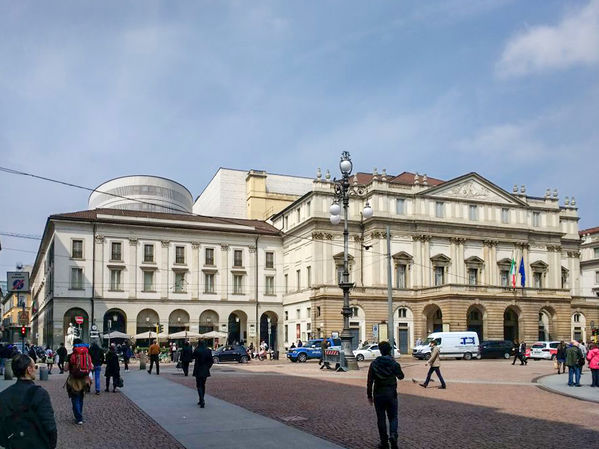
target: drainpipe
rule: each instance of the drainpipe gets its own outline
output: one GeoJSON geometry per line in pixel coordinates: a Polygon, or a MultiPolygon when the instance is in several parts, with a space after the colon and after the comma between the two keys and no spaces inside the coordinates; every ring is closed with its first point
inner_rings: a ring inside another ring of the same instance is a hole
{"type": "Polygon", "coordinates": [[[258,271],[259,268],[258,263],[259,259],[258,252],[258,246],[259,236],[257,236],[255,243],[255,338],[255,348],[259,348],[259,332],[260,328],[259,317],[259,296],[258,280],[259,276],[258,271]]]}

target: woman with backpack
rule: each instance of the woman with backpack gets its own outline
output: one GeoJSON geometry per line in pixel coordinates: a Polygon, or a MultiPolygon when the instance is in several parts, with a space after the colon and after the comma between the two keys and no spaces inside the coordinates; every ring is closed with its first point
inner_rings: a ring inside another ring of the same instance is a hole
{"type": "Polygon", "coordinates": [[[110,381],[111,376],[113,380],[113,392],[116,392],[116,389],[119,382],[120,374],[120,369],[118,357],[115,344],[111,344],[108,352],[106,355],[106,369],[105,373],[106,381],[106,387],[105,391],[109,393],[110,381]]]}
{"type": "Polygon", "coordinates": [[[66,386],[67,392],[71,400],[75,420],[77,424],[83,425],[83,401],[86,389],[91,383],[89,375],[93,368],[91,357],[89,353],[87,345],[83,344],[82,339],[76,338],[73,342],[73,351],[68,360],[68,369],[69,375],[66,382],[66,386]]]}
{"type": "Polygon", "coordinates": [[[595,387],[599,388],[599,349],[596,344],[593,343],[589,345],[589,350],[586,357],[589,363],[589,367],[591,371],[592,375],[592,382],[591,387],[595,387]]]}

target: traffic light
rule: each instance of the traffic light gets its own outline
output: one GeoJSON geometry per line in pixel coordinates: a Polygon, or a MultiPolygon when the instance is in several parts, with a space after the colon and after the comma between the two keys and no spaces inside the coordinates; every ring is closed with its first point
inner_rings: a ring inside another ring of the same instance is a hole
{"type": "Polygon", "coordinates": [[[164,329],[163,325],[161,323],[159,326],[159,333],[162,333],[164,329]]]}
{"type": "Polygon", "coordinates": [[[27,327],[23,326],[22,325],[21,330],[20,332],[22,336],[25,336],[26,334],[26,328],[27,327]]]}

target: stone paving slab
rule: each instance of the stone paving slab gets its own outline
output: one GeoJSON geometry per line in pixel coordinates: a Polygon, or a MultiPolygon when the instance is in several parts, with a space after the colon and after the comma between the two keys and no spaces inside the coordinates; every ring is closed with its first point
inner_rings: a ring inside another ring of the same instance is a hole
{"type": "MultiPolygon", "coordinates": [[[[195,391],[182,385],[169,381],[167,372],[156,375],[149,375],[144,372],[132,372],[123,393],[188,449],[235,448],[243,447],[273,449],[277,448],[300,449],[342,449],[339,446],[307,433],[206,394],[206,408],[202,409],[197,405],[197,395],[195,391]]],[[[212,379],[208,379],[208,390],[212,379]]]]}
{"type": "Polygon", "coordinates": [[[599,388],[590,387],[591,381],[591,372],[587,369],[583,371],[581,378],[581,382],[582,387],[571,387],[567,385],[568,381],[568,374],[556,374],[542,377],[537,379],[537,383],[544,388],[550,391],[575,398],[599,403],[599,388]]]}

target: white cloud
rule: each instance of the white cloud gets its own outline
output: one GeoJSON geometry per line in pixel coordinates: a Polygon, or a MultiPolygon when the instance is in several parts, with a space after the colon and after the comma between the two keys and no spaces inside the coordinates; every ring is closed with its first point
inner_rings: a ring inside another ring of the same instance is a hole
{"type": "Polygon", "coordinates": [[[497,65],[497,72],[500,77],[513,77],[553,69],[563,69],[578,65],[591,65],[599,63],[599,0],[591,0],[584,8],[569,13],[556,26],[535,26],[513,37],[507,44],[497,65]]]}

